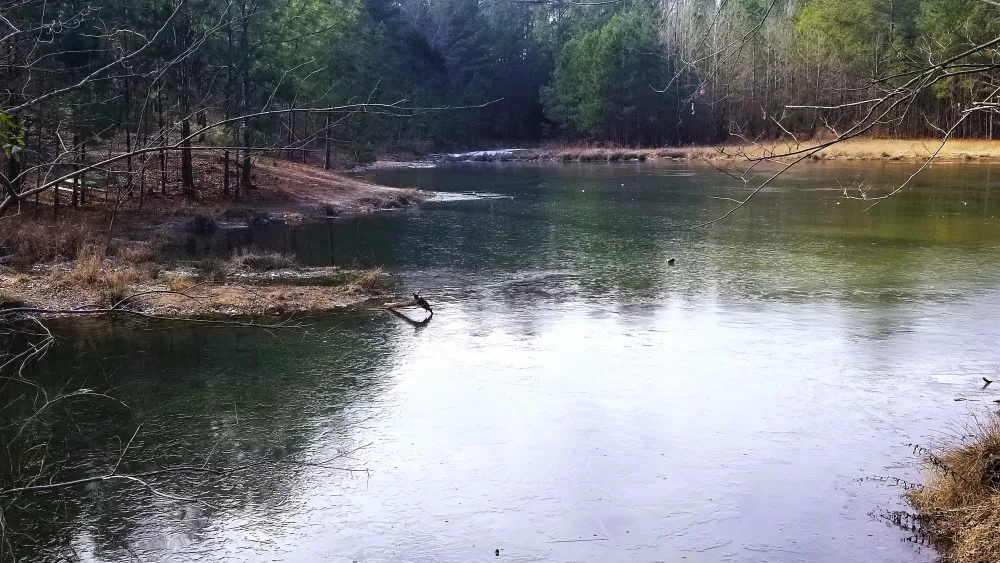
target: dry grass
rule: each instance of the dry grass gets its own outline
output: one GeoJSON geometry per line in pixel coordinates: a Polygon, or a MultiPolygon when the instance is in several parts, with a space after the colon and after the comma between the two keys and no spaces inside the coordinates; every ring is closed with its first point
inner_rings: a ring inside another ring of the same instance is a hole
{"type": "Polygon", "coordinates": [[[149,278],[148,269],[132,264],[128,264],[112,272],[106,273],[103,277],[103,282],[108,285],[127,285],[141,282],[149,278]]]}
{"type": "Polygon", "coordinates": [[[940,455],[925,451],[928,468],[927,482],[923,487],[908,492],[908,499],[917,510],[926,531],[942,551],[944,560],[951,563],[995,563],[1000,560],[1000,414],[990,413],[987,417],[976,419],[960,444],[944,450],[940,455]]]}
{"type": "MultiPolygon", "coordinates": [[[[727,144],[721,147],[703,146],[649,148],[609,147],[582,145],[544,147],[508,153],[486,154],[476,154],[459,160],[499,162],[516,161],[597,162],[640,161],[663,159],[702,160],[722,160],[779,155],[819,144],[818,140],[798,144],[780,141],[765,142],[758,145],[727,144]]],[[[940,141],[932,139],[915,139],[907,140],[866,138],[849,140],[824,149],[813,156],[813,160],[904,160],[915,161],[925,159],[938,149],[940,141]]],[[[955,139],[948,142],[938,154],[940,160],[1000,159],[1000,141],[955,139]]]]}
{"type": "Polygon", "coordinates": [[[258,169],[262,182],[274,187],[276,191],[291,201],[317,204],[313,209],[324,211],[328,216],[350,211],[368,211],[376,209],[399,208],[421,201],[423,197],[418,191],[398,189],[371,183],[359,178],[327,171],[315,166],[271,159],[257,156],[258,169]]]}
{"type": "MultiPolygon", "coordinates": [[[[87,245],[79,251],[76,262],[70,270],[58,269],[50,270],[49,281],[59,287],[72,286],[86,287],[97,286],[98,293],[113,290],[119,293],[132,285],[155,278],[157,273],[155,264],[147,263],[138,264],[119,260],[106,259],[100,247],[87,245]]],[[[22,273],[12,279],[12,283],[29,283],[32,276],[22,273]]]]}
{"type": "Polygon", "coordinates": [[[144,264],[154,262],[158,259],[158,253],[150,244],[131,241],[116,250],[116,257],[125,263],[136,264],[144,264]]]}
{"type": "Polygon", "coordinates": [[[399,209],[422,200],[418,190],[408,188],[395,191],[382,191],[376,192],[371,196],[361,198],[356,203],[361,207],[375,210],[394,209],[399,209]]]}
{"type": "Polygon", "coordinates": [[[294,268],[297,264],[294,256],[275,252],[255,252],[250,249],[242,249],[232,256],[229,261],[230,267],[240,270],[259,272],[294,268]]]}
{"type": "Polygon", "coordinates": [[[103,254],[96,246],[87,246],[80,249],[75,265],[68,275],[69,280],[78,283],[90,285],[95,283],[101,279],[101,275],[103,264],[103,254]]]}
{"type": "Polygon", "coordinates": [[[127,284],[118,280],[113,281],[107,280],[97,292],[97,305],[101,307],[110,308],[119,307],[123,306],[126,299],[133,293],[127,284]]]}
{"type": "MultiPolygon", "coordinates": [[[[184,272],[152,279],[147,274],[146,265],[127,264],[109,258],[99,263],[95,259],[96,254],[86,254],[77,265],[76,273],[62,265],[57,265],[46,271],[0,273],[0,297],[51,309],[66,309],[84,306],[127,307],[158,315],[185,317],[200,315],[261,315],[282,314],[295,311],[324,311],[361,303],[383,293],[387,277],[380,269],[366,270],[345,270],[335,267],[310,268],[289,272],[287,277],[266,273],[246,273],[236,284],[223,281],[216,283],[202,278],[203,272],[191,273],[191,265],[185,266],[184,272]],[[158,291],[164,289],[189,295],[167,294],[158,291]],[[126,301],[128,297],[138,293],[143,294],[126,301]],[[86,282],[73,280],[73,275],[86,282]]],[[[216,266],[201,266],[210,270],[216,266]]],[[[215,260],[214,265],[224,264],[215,260]]]]}
{"type": "Polygon", "coordinates": [[[385,288],[386,284],[384,271],[380,268],[373,268],[359,273],[355,279],[349,284],[358,291],[366,293],[376,293],[385,288]]]}
{"type": "MultiPolygon", "coordinates": [[[[894,160],[916,160],[928,158],[940,145],[940,141],[932,139],[900,140],[864,139],[855,139],[831,147],[820,152],[819,155],[824,158],[887,159],[894,160]]],[[[1000,141],[961,139],[955,139],[947,142],[937,157],[946,160],[969,160],[979,158],[989,159],[1000,158],[1000,141]]]]}
{"type": "Polygon", "coordinates": [[[81,214],[70,221],[53,222],[50,218],[43,218],[21,215],[7,218],[0,223],[0,253],[11,256],[11,264],[18,266],[27,266],[37,263],[74,259],[85,246],[96,246],[102,234],[102,218],[95,214],[86,215],[81,214]]]}
{"type": "Polygon", "coordinates": [[[173,276],[169,278],[168,277],[166,286],[170,291],[183,292],[189,289],[195,285],[195,282],[190,278],[186,276],[173,276]]]}

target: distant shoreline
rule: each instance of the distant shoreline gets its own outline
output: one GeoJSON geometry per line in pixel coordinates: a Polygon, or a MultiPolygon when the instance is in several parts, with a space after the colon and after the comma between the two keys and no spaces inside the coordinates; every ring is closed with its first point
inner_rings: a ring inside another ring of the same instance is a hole
{"type": "MultiPolygon", "coordinates": [[[[754,145],[736,145],[642,148],[590,146],[586,145],[554,145],[532,148],[511,148],[438,154],[412,160],[390,159],[377,162],[369,168],[412,167],[426,167],[435,164],[455,162],[636,162],[659,160],[737,160],[745,158],[773,158],[785,161],[792,157],[781,156],[789,152],[816,146],[824,141],[806,141],[801,143],[771,142],[754,145]]],[[[932,139],[866,139],[848,140],[823,149],[811,156],[808,160],[879,161],[901,161],[920,162],[926,160],[938,149],[940,141],[932,139]]],[[[1000,140],[955,139],[948,141],[934,159],[944,162],[964,162],[978,160],[1000,160],[1000,140]]]]}

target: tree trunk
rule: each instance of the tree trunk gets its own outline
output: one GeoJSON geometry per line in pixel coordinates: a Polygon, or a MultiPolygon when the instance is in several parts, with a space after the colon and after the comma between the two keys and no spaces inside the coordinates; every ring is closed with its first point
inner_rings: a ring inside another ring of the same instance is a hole
{"type": "MultiPolygon", "coordinates": [[[[240,44],[242,59],[240,72],[241,76],[241,115],[246,115],[248,111],[249,85],[249,23],[251,14],[247,13],[246,1],[244,1],[241,8],[242,26],[240,44]]],[[[243,130],[243,142],[244,146],[242,164],[240,172],[240,186],[246,191],[251,190],[251,165],[252,161],[250,151],[252,140],[252,131],[249,123],[244,120],[242,124],[243,130]]]]}
{"type": "MultiPolygon", "coordinates": [[[[81,153],[80,152],[80,138],[79,133],[75,133],[73,138],[74,148],[74,170],[79,170],[80,166],[81,153]]],[[[74,176],[72,179],[72,190],[71,203],[74,208],[78,207],[79,203],[79,176],[74,176]]]]}
{"type": "MultiPolygon", "coordinates": [[[[130,121],[131,117],[131,101],[129,81],[125,80],[125,124],[126,150],[129,155],[126,159],[126,176],[125,193],[127,197],[132,197],[132,193],[134,188],[132,155],[131,157],[132,148],[131,125],[130,121]]],[[[110,181],[105,186],[105,194],[110,188],[110,181]]]]}
{"type": "Polygon", "coordinates": [[[182,134],[183,138],[181,155],[182,159],[181,169],[182,177],[182,189],[186,198],[193,199],[196,195],[194,184],[192,155],[190,139],[188,138],[191,134],[190,125],[190,121],[186,114],[182,122],[182,134]]]}
{"type": "MultiPolygon", "coordinates": [[[[79,202],[81,206],[86,205],[87,195],[87,172],[82,172],[78,179],[79,191],[79,202]]],[[[79,151],[80,149],[80,163],[81,167],[86,167],[87,152],[86,151],[86,142],[85,140],[80,143],[79,151]]]]}
{"type": "Polygon", "coordinates": [[[329,113],[326,114],[325,139],[325,159],[324,166],[325,170],[330,170],[331,164],[331,140],[330,136],[331,132],[331,118],[329,113]]]}
{"type": "Polygon", "coordinates": [[[199,127],[198,142],[203,143],[206,137],[205,130],[207,123],[207,111],[203,108],[198,110],[197,115],[197,123],[199,127]]]}
{"type": "Polygon", "coordinates": [[[162,94],[162,83],[157,92],[158,128],[159,126],[159,148],[160,181],[161,193],[166,196],[167,190],[166,153],[165,147],[166,143],[166,134],[164,116],[162,94]]]}
{"type": "MultiPolygon", "coordinates": [[[[224,116],[227,120],[231,118],[231,111],[233,91],[233,59],[229,58],[227,66],[227,76],[225,90],[225,111],[224,116]]],[[[226,199],[230,194],[230,152],[228,148],[224,150],[223,177],[223,194],[226,199]]],[[[231,54],[233,47],[233,32],[232,21],[227,26],[227,54],[231,54]]],[[[227,140],[225,145],[228,147],[232,143],[227,140]]]]}
{"type": "MultiPolygon", "coordinates": [[[[191,134],[190,118],[191,110],[191,64],[189,59],[185,59],[180,68],[181,78],[181,113],[182,117],[181,168],[181,175],[182,191],[185,197],[193,199],[195,195],[192,155],[190,138],[191,134]]],[[[182,52],[187,50],[190,45],[190,37],[191,30],[188,4],[185,3],[182,24],[182,52]]]]}

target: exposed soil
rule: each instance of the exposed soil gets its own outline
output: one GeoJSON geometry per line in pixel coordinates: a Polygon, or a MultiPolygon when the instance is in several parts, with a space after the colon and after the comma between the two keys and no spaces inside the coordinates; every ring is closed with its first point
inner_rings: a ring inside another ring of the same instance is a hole
{"type": "MultiPolygon", "coordinates": [[[[344,174],[325,170],[321,167],[258,156],[254,158],[251,188],[235,196],[235,186],[231,186],[231,196],[225,197],[222,190],[223,162],[219,156],[197,155],[194,162],[197,192],[195,198],[185,197],[177,187],[175,179],[168,179],[168,191],[164,194],[155,189],[146,192],[141,208],[137,197],[128,198],[118,210],[122,221],[136,223],[147,229],[160,223],[182,221],[201,214],[219,221],[241,221],[256,222],[270,220],[294,222],[320,217],[345,215],[412,206],[422,201],[425,196],[417,190],[396,188],[377,184],[344,174]]],[[[89,208],[107,211],[99,195],[89,208]]],[[[147,182],[156,185],[159,181],[155,174],[147,174],[147,182]]]]}
{"type": "Polygon", "coordinates": [[[262,183],[290,202],[289,211],[298,210],[304,214],[334,215],[400,208],[415,204],[423,200],[424,196],[418,190],[395,188],[372,183],[358,178],[331,172],[310,165],[278,160],[259,158],[256,170],[262,183]]]}

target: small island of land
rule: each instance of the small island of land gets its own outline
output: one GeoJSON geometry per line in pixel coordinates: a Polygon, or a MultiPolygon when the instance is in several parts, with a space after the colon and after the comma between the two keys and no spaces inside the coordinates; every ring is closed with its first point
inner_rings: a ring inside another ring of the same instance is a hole
{"type": "MultiPolygon", "coordinates": [[[[296,222],[409,207],[425,199],[419,191],[383,186],[307,164],[260,157],[254,159],[253,185],[238,200],[219,197],[218,190],[206,189],[189,198],[169,184],[164,193],[146,192],[143,202],[92,185],[84,201],[56,208],[50,192],[38,202],[25,202],[18,213],[0,222],[0,246],[5,250],[0,267],[0,300],[10,313],[29,309],[60,316],[106,312],[164,317],[243,316],[327,310],[359,303],[383,294],[389,286],[380,268],[302,267],[291,255],[238,248],[232,256],[196,258],[175,251],[178,235],[208,236],[229,225],[259,225],[270,221],[296,222]]],[[[221,172],[221,163],[206,157],[195,160],[199,186],[212,186],[221,172]]]]}

